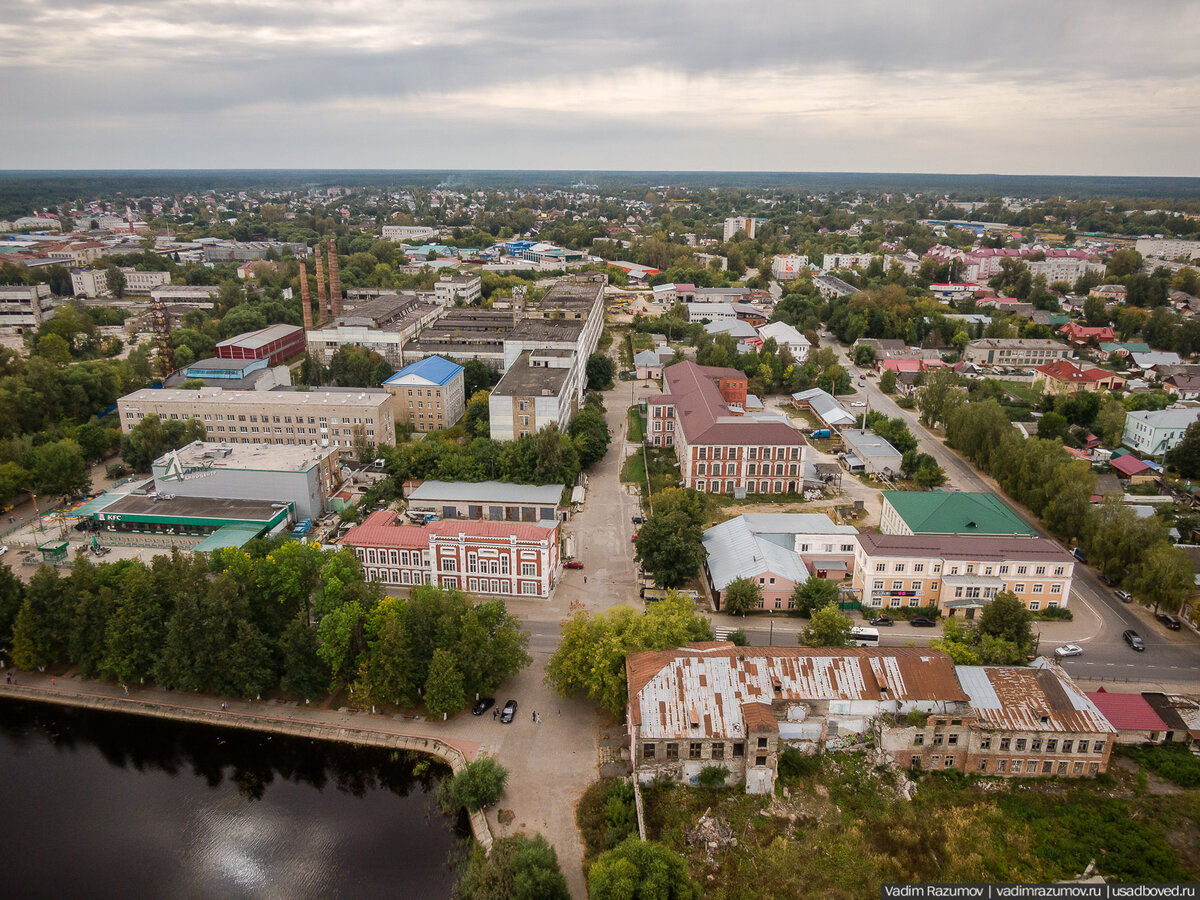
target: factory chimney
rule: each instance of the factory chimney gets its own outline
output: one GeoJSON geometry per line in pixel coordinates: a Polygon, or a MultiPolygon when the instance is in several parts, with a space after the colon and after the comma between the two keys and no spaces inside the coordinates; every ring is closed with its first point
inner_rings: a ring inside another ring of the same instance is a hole
{"type": "Polygon", "coordinates": [[[323,246],[319,241],[315,248],[316,259],[315,264],[315,270],[317,282],[318,297],[317,320],[317,325],[320,326],[326,321],[326,293],[322,258],[323,254],[323,246]]]}
{"type": "Polygon", "coordinates": [[[340,279],[340,272],[336,239],[331,236],[328,241],[330,284],[330,299],[332,315],[336,317],[342,315],[342,291],[340,279]]]}
{"type": "Polygon", "coordinates": [[[300,285],[301,307],[303,326],[306,333],[314,328],[311,300],[310,288],[307,280],[307,272],[306,263],[302,261],[299,263],[300,273],[300,285]]]}

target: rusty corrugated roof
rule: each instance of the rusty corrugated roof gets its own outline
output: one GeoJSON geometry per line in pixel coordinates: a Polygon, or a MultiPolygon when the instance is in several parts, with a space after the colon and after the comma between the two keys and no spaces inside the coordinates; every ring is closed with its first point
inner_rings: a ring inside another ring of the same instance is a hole
{"type": "Polygon", "coordinates": [[[1100,733],[1115,733],[1115,729],[1096,706],[1062,669],[1042,658],[1029,667],[1004,667],[958,666],[956,672],[960,683],[969,696],[971,708],[978,714],[980,725],[1004,730],[1100,733]]]}

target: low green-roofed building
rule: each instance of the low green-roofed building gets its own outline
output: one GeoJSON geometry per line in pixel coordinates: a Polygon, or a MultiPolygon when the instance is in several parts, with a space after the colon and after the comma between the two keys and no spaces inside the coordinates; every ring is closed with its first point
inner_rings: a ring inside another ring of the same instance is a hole
{"type": "Polygon", "coordinates": [[[932,492],[888,491],[882,494],[883,505],[880,526],[881,533],[902,535],[937,534],[1038,537],[1036,531],[1028,525],[1006,504],[992,493],[978,493],[939,491],[932,492]]]}

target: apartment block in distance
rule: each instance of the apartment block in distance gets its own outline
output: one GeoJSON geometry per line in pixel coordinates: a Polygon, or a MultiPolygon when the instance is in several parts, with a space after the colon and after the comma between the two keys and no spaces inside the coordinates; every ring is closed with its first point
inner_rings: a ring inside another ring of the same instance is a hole
{"type": "Polygon", "coordinates": [[[1003,338],[985,338],[967,342],[963,361],[977,365],[1011,367],[1030,367],[1049,364],[1070,357],[1073,351],[1070,345],[1063,342],[1045,339],[1003,338]]]}
{"type": "Polygon", "coordinates": [[[118,399],[118,414],[123,432],[127,433],[147,415],[154,414],[165,420],[199,419],[205,425],[207,440],[234,443],[309,444],[337,447],[353,447],[357,434],[371,444],[395,444],[393,395],[381,390],[343,389],[330,388],[307,391],[239,391],[205,386],[198,390],[142,389],[118,399]]]}
{"type": "Polygon", "coordinates": [[[438,356],[430,356],[410,364],[386,380],[382,386],[396,398],[394,409],[397,422],[411,424],[415,430],[425,432],[439,430],[452,426],[462,417],[465,408],[464,389],[464,368],[456,363],[438,356]]]}
{"type": "Polygon", "coordinates": [[[912,535],[864,533],[859,535],[852,586],[860,592],[863,609],[935,606],[945,615],[972,617],[1000,592],[1013,592],[1031,611],[1068,606],[1075,559],[1054,540],[1037,537],[971,537],[936,534],[912,535]]]}
{"type": "Polygon", "coordinates": [[[30,329],[36,329],[45,321],[53,318],[55,310],[51,289],[47,283],[34,285],[0,285],[0,332],[20,334],[30,329]]]}

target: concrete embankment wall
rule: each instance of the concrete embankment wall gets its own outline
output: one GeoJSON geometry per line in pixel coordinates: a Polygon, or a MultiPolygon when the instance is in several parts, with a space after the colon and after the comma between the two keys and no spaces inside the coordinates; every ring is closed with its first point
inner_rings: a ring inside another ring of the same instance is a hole
{"type": "MultiPolygon", "coordinates": [[[[17,684],[0,683],[0,696],[108,712],[137,715],[218,727],[267,732],[303,738],[332,741],[397,750],[406,750],[431,755],[447,763],[456,774],[470,761],[462,750],[436,737],[392,733],[364,728],[274,716],[266,711],[218,710],[133,698],[96,696],[62,691],[49,691],[17,684]]],[[[492,837],[484,812],[468,813],[473,834],[485,851],[490,853],[492,837]]]]}

